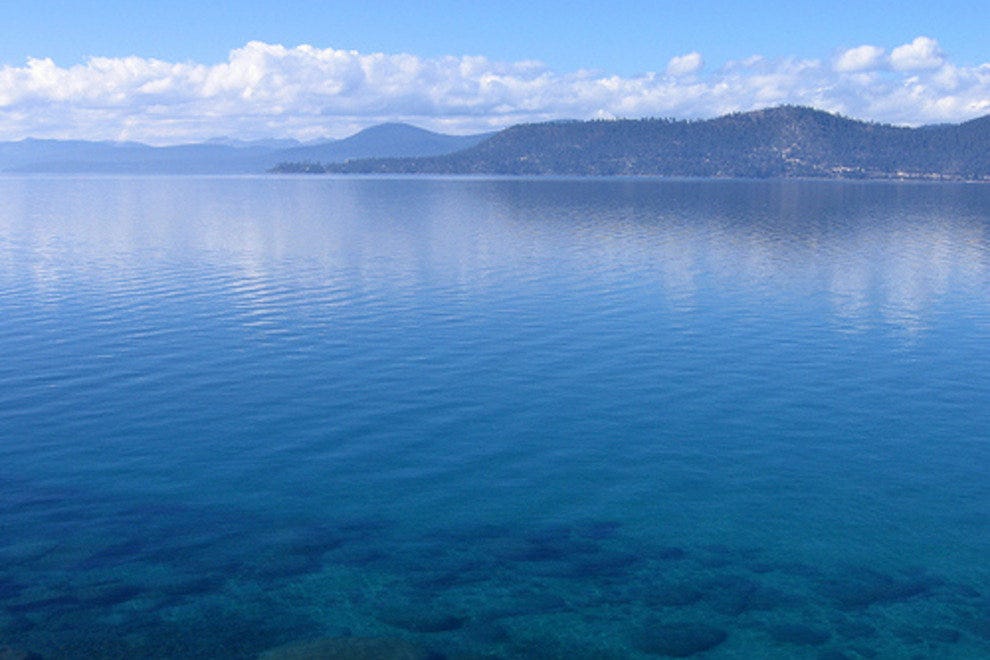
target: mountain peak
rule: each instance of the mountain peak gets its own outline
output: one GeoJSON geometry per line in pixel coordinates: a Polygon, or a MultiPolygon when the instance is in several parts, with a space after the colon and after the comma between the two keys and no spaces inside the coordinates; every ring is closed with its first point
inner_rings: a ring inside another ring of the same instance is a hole
{"type": "Polygon", "coordinates": [[[430,158],[382,159],[346,164],[332,171],[466,174],[470,173],[532,175],[632,175],[763,178],[813,177],[818,178],[877,178],[943,180],[990,180],[990,118],[929,130],[868,123],[809,107],[785,105],[700,121],[623,120],[517,125],[470,149],[450,155],[430,158]]]}
{"type": "Polygon", "coordinates": [[[459,136],[437,133],[405,123],[393,122],[372,126],[346,138],[329,143],[299,147],[278,152],[280,162],[298,162],[302,161],[327,163],[340,162],[351,159],[391,157],[416,157],[435,156],[450,153],[473,146],[489,136],[488,134],[459,136]]]}

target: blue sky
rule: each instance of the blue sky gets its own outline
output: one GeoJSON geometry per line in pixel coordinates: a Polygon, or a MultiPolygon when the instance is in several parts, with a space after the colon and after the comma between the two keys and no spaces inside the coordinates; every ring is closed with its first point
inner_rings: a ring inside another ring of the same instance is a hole
{"type": "Polygon", "coordinates": [[[0,43],[0,63],[21,65],[27,56],[49,57],[62,66],[82,62],[89,56],[123,57],[128,55],[210,63],[225,60],[229,51],[253,40],[292,46],[302,43],[365,52],[410,53],[426,57],[445,55],[482,55],[498,61],[539,60],[558,70],[594,68],[626,76],[653,69],[680,53],[698,51],[715,64],[756,54],[768,57],[821,57],[836,49],[870,43],[897,45],[921,35],[934,36],[956,64],[980,64],[990,60],[990,1],[970,0],[940,3],[900,1],[827,2],[804,0],[751,1],[699,0],[672,2],[632,0],[549,2],[530,1],[476,2],[349,1],[212,2],[200,1],[141,2],[114,0],[86,2],[32,0],[7,4],[2,11],[7,28],[0,43]]]}
{"type": "Polygon", "coordinates": [[[454,133],[487,130],[518,122],[562,117],[657,116],[700,117],[784,102],[808,104],[866,119],[909,124],[962,120],[990,112],[990,2],[964,0],[939,4],[903,2],[731,2],[708,0],[685,2],[407,2],[123,2],[35,2],[8,3],[3,9],[4,34],[0,42],[0,139],[38,136],[179,141],[234,133],[241,137],[341,135],[380,121],[401,120],[454,133]]]}

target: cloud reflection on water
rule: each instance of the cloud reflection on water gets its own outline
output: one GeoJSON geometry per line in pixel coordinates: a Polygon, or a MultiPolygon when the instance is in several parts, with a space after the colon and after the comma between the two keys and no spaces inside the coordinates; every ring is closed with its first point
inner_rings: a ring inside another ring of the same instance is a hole
{"type": "Polygon", "coordinates": [[[79,178],[2,178],[0,274],[9,293],[21,282],[52,303],[72,288],[139,293],[169,278],[216,280],[254,322],[277,315],[287,305],[341,304],[341,294],[358,283],[359,296],[405,296],[408,304],[483,298],[521,283],[566,297],[572,287],[626,288],[684,315],[720,299],[740,304],[807,305],[818,299],[826,300],[830,323],[846,332],[859,332],[883,325],[914,333],[927,328],[945,300],[961,292],[976,302],[972,313],[985,319],[990,296],[990,189],[984,186],[861,183],[621,180],[338,179],[328,178],[79,178]]]}

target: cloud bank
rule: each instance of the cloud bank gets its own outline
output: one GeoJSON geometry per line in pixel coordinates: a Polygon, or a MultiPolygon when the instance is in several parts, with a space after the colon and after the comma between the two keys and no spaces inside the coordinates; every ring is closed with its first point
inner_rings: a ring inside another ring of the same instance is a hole
{"type": "Polygon", "coordinates": [[[223,135],[242,138],[279,137],[339,137],[382,121],[405,121],[432,129],[458,133],[492,130],[516,123],[565,118],[667,116],[681,118],[701,118],[785,103],[808,105],[857,118],[908,125],[961,121],[990,113],[990,63],[963,67],[950,62],[934,39],[922,36],[890,50],[869,44],[837,52],[824,59],[771,59],[755,56],[713,69],[704,66],[701,52],[686,53],[658,66],[663,71],[623,77],[593,71],[557,72],[536,61],[500,62],[477,56],[426,58],[408,54],[364,53],[303,45],[290,48],[254,41],[232,51],[223,63],[169,62],[138,57],[93,59],[65,68],[48,59],[28,59],[25,65],[0,67],[0,141],[32,137],[133,140],[162,144],[192,141],[223,135]]]}

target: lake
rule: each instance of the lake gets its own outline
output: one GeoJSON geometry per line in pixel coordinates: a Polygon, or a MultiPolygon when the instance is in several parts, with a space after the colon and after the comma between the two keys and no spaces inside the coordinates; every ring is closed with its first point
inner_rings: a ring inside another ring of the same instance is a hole
{"type": "Polygon", "coordinates": [[[987,657],[990,649],[990,185],[727,180],[252,177],[0,177],[0,642],[50,658],[149,657],[752,658],[987,657]]]}

